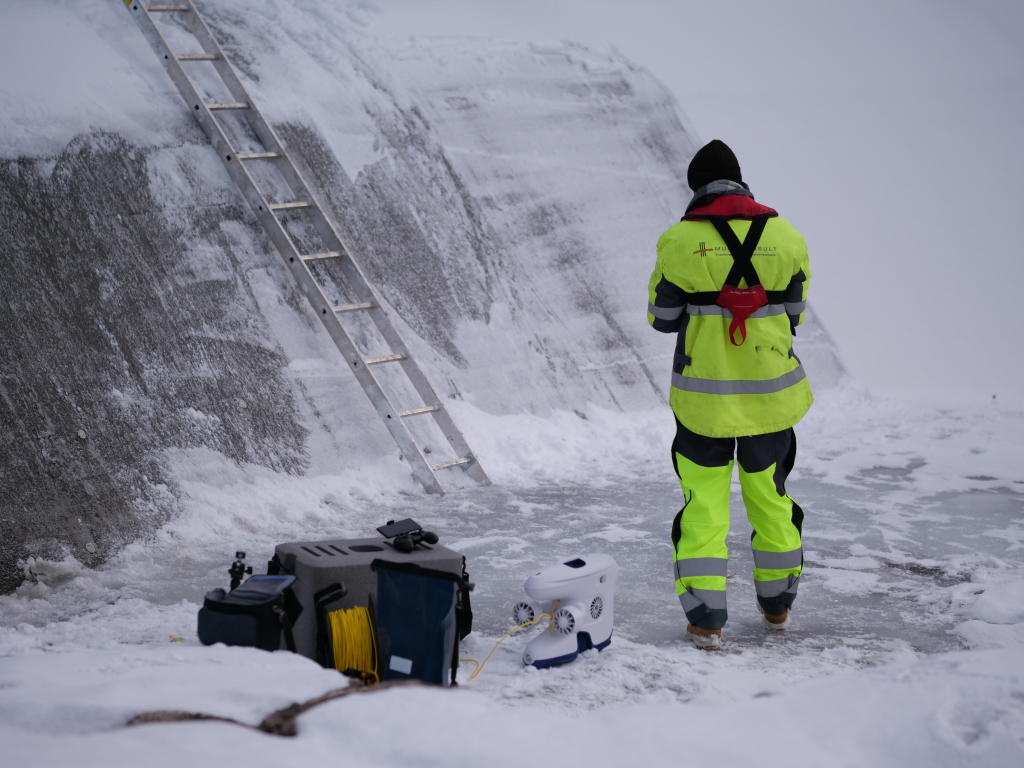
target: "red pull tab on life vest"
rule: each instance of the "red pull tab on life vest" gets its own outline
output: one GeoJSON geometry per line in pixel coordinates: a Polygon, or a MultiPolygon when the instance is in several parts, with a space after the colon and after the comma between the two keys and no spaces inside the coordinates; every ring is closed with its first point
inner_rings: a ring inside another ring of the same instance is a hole
{"type": "Polygon", "coordinates": [[[745,322],[754,311],[768,304],[767,296],[763,286],[758,285],[744,289],[729,285],[724,285],[716,301],[717,305],[730,311],[732,315],[732,321],[729,327],[730,342],[735,346],[741,346],[746,340],[747,336],[745,322]],[[738,327],[742,338],[740,342],[736,342],[735,333],[738,327]]]}

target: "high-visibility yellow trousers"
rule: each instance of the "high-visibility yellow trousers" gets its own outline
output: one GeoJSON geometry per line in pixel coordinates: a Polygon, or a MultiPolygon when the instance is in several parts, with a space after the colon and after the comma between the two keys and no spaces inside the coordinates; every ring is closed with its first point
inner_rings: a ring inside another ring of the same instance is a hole
{"type": "Polygon", "coordinates": [[[755,590],[760,607],[766,614],[781,615],[793,605],[803,565],[802,536],[803,511],[785,491],[785,481],[793,467],[796,451],[795,433],[790,429],[769,434],[735,438],[711,438],[693,433],[677,421],[677,433],[672,448],[673,462],[682,487],[684,504],[673,520],[671,534],[674,551],[676,592],[689,622],[704,629],[720,629],[727,621],[726,584],[728,553],[726,539],[729,529],[729,499],[734,457],[739,464],[739,477],[748,519],[752,527],[755,590]]]}

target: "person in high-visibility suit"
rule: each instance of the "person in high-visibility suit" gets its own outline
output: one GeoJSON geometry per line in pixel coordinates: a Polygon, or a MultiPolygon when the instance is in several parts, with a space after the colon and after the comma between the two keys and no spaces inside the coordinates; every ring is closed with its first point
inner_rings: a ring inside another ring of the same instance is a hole
{"type": "Polygon", "coordinates": [[[672,447],[673,462],[685,499],[671,526],[676,590],[687,618],[687,634],[700,648],[718,647],[726,620],[727,535],[729,528],[729,498],[734,459],[738,460],[742,496],[752,528],[753,576],[758,604],[766,626],[780,630],[787,625],[803,567],[802,536],[803,511],[786,492],[785,482],[794,464],[796,449],[794,427],[814,400],[802,366],[792,349],[792,339],[804,315],[810,274],[807,247],[801,234],[774,210],[756,202],[742,178],[737,158],[726,144],[716,139],[697,151],[688,168],[688,182],[694,194],[682,220],[659,237],[656,264],[649,282],[648,322],[658,331],[677,334],[670,395],[677,431],[672,447]]]}

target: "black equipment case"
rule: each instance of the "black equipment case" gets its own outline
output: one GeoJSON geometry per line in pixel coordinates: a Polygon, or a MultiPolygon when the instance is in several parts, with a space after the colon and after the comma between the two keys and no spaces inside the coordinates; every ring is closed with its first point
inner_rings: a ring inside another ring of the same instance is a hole
{"type": "MultiPolygon", "coordinates": [[[[380,537],[293,542],[277,545],[266,576],[253,576],[231,592],[219,588],[208,593],[199,615],[199,639],[205,644],[220,642],[276,650],[284,647],[317,661],[323,666],[358,676],[366,682],[393,679],[412,678],[443,685],[454,683],[458,662],[458,644],[472,629],[469,580],[464,556],[437,543],[437,537],[409,519],[380,526],[380,537]]],[[[230,572],[235,585],[244,573],[244,553],[239,552],[230,572]]]]}
{"type": "Polygon", "coordinates": [[[398,565],[412,565],[449,574],[466,583],[465,602],[468,610],[468,577],[465,570],[465,559],[462,555],[439,544],[420,544],[409,552],[397,550],[391,540],[377,537],[362,539],[342,539],[285,543],[277,546],[270,570],[297,577],[293,588],[297,600],[304,607],[293,628],[296,652],[317,660],[325,666],[333,666],[318,651],[318,613],[324,610],[336,610],[369,605],[377,602],[377,575],[372,567],[375,560],[398,565]],[[344,589],[330,589],[337,586],[344,589]]]}
{"type": "Polygon", "coordinates": [[[277,650],[283,646],[295,651],[291,628],[301,609],[290,589],[296,577],[287,575],[262,575],[251,577],[240,586],[229,592],[219,588],[207,593],[198,617],[198,635],[201,642],[208,645],[219,641],[228,645],[255,647],[265,650],[277,650]]]}

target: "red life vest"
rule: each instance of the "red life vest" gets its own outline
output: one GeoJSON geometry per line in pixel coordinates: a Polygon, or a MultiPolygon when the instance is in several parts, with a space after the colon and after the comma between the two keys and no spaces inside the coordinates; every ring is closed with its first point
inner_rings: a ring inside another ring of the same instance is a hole
{"type": "Polygon", "coordinates": [[[729,250],[734,262],[720,292],[707,304],[715,304],[729,311],[732,316],[729,333],[731,344],[741,346],[747,338],[745,322],[755,311],[769,303],[769,298],[752,263],[752,257],[769,219],[778,215],[776,211],[758,203],[746,195],[725,194],[718,197],[709,203],[687,212],[682,220],[705,220],[711,222],[729,250]],[[751,225],[742,243],[728,223],[733,218],[744,218],[751,220],[751,225]],[[746,281],[747,288],[738,288],[741,279],[746,281]],[[737,330],[740,335],[740,340],[735,339],[737,330]]]}
{"type": "Polygon", "coordinates": [[[745,324],[750,315],[758,309],[768,304],[767,296],[752,261],[753,254],[771,214],[763,214],[752,218],[750,228],[742,243],[730,226],[727,218],[714,217],[709,219],[725,242],[733,258],[733,264],[723,286],[716,300],[717,305],[729,311],[733,317],[729,328],[730,341],[735,346],[740,346],[746,341],[747,335],[745,324]],[[746,280],[747,288],[741,290],[738,286],[741,279],[746,280]],[[741,340],[737,343],[736,330],[740,330],[741,340]]]}

